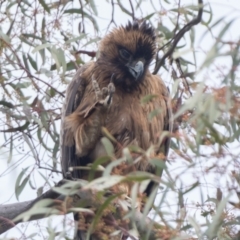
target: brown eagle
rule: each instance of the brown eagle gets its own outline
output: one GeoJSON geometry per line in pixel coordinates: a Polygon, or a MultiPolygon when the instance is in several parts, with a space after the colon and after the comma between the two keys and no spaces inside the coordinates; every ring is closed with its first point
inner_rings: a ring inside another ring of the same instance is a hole
{"type": "MultiPolygon", "coordinates": [[[[105,155],[105,149],[101,142],[102,134],[102,127],[106,128],[119,144],[115,144],[115,157],[121,157],[123,147],[134,145],[146,150],[151,146],[155,146],[155,154],[162,154],[167,156],[169,148],[170,137],[166,137],[159,145],[159,140],[163,131],[171,131],[172,126],[171,121],[171,110],[168,90],[160,77],[156,75],[152,75],[149,70],[149,66],[156,53],[156,39],[155,32],[151,25],[145,21],[140,22],[136,21],[115,29],[105,36],[100,43],[99,51],[99,55],[96,61],[90,62],[79,68],[75,76],[67,88],[65,103],[62,110],[61,157],[62,168],[64,177],[68,176],[69,168],[73,169],[71,176],[75,178],[83,179],[87,179],[88,175],[88,171],[74,169],[74,167],[80,166],[84,166],[95,161],[99,157],[105,155]],[[149,95],[154,96],[143,105],[140,100],[149,95]],[[149,115],[154,111],[159,112],[150,119],[149,115]]],[[[135,169],[139,171],[155,172],[155,168],[145,160],[137,163],[135,169]]],[[[146,189],[146,194],[149,195],[154,183],[150,183],[146,189]]],[[[80,233],[78,239],[82,239],[80,233]]]]}

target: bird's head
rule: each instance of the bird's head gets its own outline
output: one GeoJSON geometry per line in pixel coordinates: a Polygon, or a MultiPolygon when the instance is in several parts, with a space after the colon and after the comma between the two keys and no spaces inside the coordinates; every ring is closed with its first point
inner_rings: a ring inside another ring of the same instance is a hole
{"type": "Polygon", "coordinates": [[[109,74],[114,74],[114,80],[116,84],[120,84],[127,87],[131,87],[139,83],[143,80],[150,63],[152,60],[156,52],[155,32],[151,25],[144,21],[140,23],[137,20],[132,23],[128,23],[125,27],[121,26],[121,27],[115,29],[103,38],[100,44],[99,51],[100,52],[98,61],[104,64],[109,74]]]}

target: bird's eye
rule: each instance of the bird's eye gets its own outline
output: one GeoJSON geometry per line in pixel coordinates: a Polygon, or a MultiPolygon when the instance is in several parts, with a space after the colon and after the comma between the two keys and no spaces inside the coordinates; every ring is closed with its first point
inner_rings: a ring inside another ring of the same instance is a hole
{"type": "Polygon", "coordinates": [[[120,52],[121,57],[127,60],[130,59],[131,55],[127,50],[123,49],[121,49],[120,52]]]}

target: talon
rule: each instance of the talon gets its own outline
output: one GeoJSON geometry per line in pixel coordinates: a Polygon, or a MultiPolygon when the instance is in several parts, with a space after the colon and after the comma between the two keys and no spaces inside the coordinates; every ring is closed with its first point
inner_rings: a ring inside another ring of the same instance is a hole
{"type": "Polygon", "coordinates": [[[96,82],[96,78],[95,80],[93,75],[92,77],[92,85],[95,91],[100,91],[99,85],[97,81],[96,82]]]}
{"type": "Polygon", "coordinates": [[[102,99],[102,93],[99,86],[98,82],[94,79],[94,76],[92,76],[92,85],[95,92],[97,102],[98,101],[101,99],[102,99]]]}
{"type": "Polygon", "coordinates": [[[73,179],[72,174],[69,170],[68,172],[66,172],[65,176],[66,174],[65,178],[69,180],[72,180],[73,179]]]}
{"type": "Polygon", "coordinates": [[[106,98],[109,92],[107,87],[103,87],[102,90],[102,98],[106,98]]]}
{"type": "Polygon", "coordinates": [[[111,94],[115,92],[115,87],[113,83],[111,81],[108,85],[108,92],[111,94]]]}
{"type": "MultiPolygon", "coordinates": [[[[106,107],[107,107],[111,104],[112,100],[113,93],[115,92],[115,87],[112,81],[112,78],[111,80],[107,87],[102,87],[104,88],[100,89],[99,85],[96,79],[95,80],[93,75],[92,77],[92,84],[94,92],[95,92],[97,103],[102,105],[106,107]]],[[[112,76],[113,78],[113,75],[112,76]]]]}

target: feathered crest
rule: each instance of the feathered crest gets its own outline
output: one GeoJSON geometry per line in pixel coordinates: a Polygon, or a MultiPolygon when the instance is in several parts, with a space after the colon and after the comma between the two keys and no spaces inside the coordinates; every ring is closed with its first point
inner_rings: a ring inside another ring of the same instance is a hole
{"type": "Polygon", "coordinates": [[[145,20],[139,21],[141,20],[135,20],[132,22],[129,21],[127,25],[126,24],[125,28],[127,31],[131,31],[133,30],[142,32],[144,34],[149,35],[154,41],[156,37],[155,31],[151,25],[150,23],[145,20]]]}

